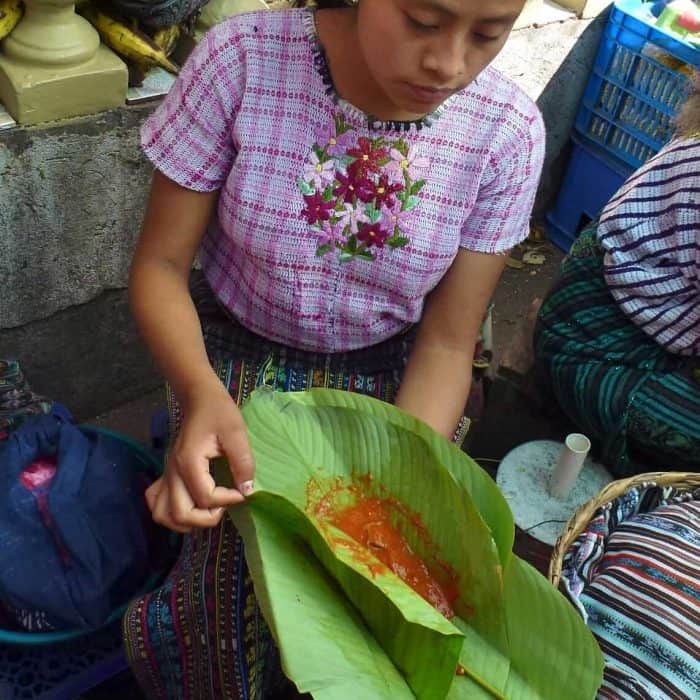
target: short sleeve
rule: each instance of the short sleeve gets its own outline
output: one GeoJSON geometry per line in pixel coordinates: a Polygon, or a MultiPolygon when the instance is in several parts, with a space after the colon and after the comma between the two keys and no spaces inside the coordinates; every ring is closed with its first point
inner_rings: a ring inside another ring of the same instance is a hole
{"type": "Polygon", "coordinates": [[[500,129],[505,136],[494,148],[474,205],[462,228],[460,247],[472,251],[495,254],[507,252],[529,235],[530,220],[541,175],[545,149],[545,131],[542,116],[534,104],[530,103],[529,114],[519,111],[504,119],[500,129]]]}
{"type": "Polygon", "coordinates": [[[231,169],[236,154],[232,137],[233,125],[241,100],[245,61],[233,20],[221,24],[207,34],[193,51],[167,96],[142,127],[141,142],[143,151],[156,168],[169,178],[187,189],[204,192],[215,191],[221,187],[231,169]]]}

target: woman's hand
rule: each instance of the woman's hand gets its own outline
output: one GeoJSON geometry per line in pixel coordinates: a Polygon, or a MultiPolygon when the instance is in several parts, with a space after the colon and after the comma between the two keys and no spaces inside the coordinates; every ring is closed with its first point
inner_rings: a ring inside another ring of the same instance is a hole
{"type": "Polygon", "coordinates": [[[188,289],[188,279],[194,258],[207,225],[214,214],[219,191],[202,193],[185,189],[156,170],[144,225],[132,263],[129,290],[133,313],[148,346],[181,402],[184,416],[182,427],[170,451],[164,475],[148,488],[146,497],[155,521],[176,531],[185,532],[195,527],[212,527],[221,521],[224,507],[243,501],[252,491],[254,464],[242,417],[236,405],[213,371],[209,363],[198,317],[188,289]],[[209,471],[209,459],[223,456],[229,460],[236,489],[217,487],[209,471]]]}
{"type": "Polygon", "coordinates": [[[164,474],[146,490],[146,498],[155,522],[177,532],[185,533],[192,529],[213,527],[221,521],[226,507],[240,503],[253,492],[254,462],[248,441],[244,422],[238,407],[221,383],[215,378],[212,382],[193,391],[183,405],[183,420],[181,428],[170,451],[164,474]],[[217,486],[209,470],[209,460],[218,457],[227,458],[237,489],[217,486]]]}

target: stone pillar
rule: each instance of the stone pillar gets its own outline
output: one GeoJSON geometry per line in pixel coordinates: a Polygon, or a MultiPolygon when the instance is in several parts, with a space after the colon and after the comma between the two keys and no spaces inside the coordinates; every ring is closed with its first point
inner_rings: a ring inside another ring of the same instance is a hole
{"type": "Polygon", "coordinates": [[[24,0],[26,10],[23,18],[11,34],[2,43],[0,54],[0,100],[15,120],[23,125],[92,113],[116,107],[125,102],[128,82],[128,73],[125,64],[110,50],[102,44],[96,31],[86,20],[76,14],[74,0],[24,0]]]}

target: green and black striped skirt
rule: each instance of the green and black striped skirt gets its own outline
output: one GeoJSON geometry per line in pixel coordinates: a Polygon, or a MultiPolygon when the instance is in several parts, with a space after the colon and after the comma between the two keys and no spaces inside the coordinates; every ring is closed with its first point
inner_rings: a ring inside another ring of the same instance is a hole
{"type": "Polygon", "coordinates": [[[536,326],[534,342],[538,374],[549,387],[562,411],[593,441],[600,457],[617,478],[653,469],[696,471],[700,469],[700,385],[697,378],[698,358],[683,357],[667,352],[626,317],[610,293],[604,278],[603,251],[597,240],[595,224],[581,233],[562,265],[560,275],[541,307],[536,326]]]}

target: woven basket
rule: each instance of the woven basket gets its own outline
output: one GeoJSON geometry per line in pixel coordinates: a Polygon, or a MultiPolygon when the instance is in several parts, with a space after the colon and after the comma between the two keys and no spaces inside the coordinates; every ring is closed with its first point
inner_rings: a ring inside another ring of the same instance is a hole
{"type": "Polygon", "coordinates": [[[549,566],[549,579],[555,587],[559,586],[563,562],[565,556],[569,548],[580,534],[585,531],[591,519],[599,508],[613,501],[634,487],[645,486],[673,487],[681,492],[691,491],[700,487],[700,473],[684,472],[652,472],[640,474],[630,478],[614,481],[604,488],[599,495],[580,507],[566,525],[562,534],[558,539],[554,547],[549,566]]]}

